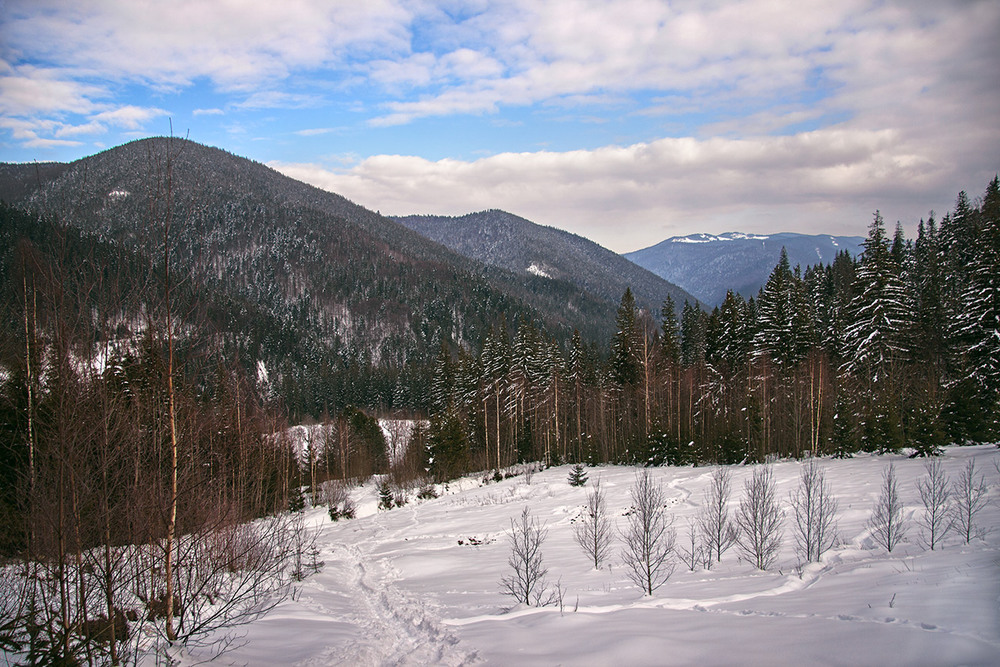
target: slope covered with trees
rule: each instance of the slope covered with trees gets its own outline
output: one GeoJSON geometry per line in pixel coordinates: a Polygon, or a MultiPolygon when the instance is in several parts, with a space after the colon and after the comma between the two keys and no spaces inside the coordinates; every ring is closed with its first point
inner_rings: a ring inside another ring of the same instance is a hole
{"type": "Polygon", "coordinates": [[[67,165],[3,165],[0,189],[13,203],[40,216],[151,257],[160,257],[166,242],[181,283],[193,290],[209,289],[238,305],[218,327],[229,358],[237,358],[253,377],[262,361],[269,394],[282,400],[294,419],[356,405],[372,409],[425,409],[429,367],[442,343],[469,351],[478,349],[489,328],[507,322],[511,327],[521,318],[538,321],[564,342],[577,327],[591,340],[608,336],[614,305],[567,282],[514,274],[471,261],[383,217],[335,195],[290,179],[260,164],[185,140],[162,138],[137,141],[67,165]],[[153,215],[169,204],[175,222],[167,239],[153,215]]]}
{"type": "Polygon", "coordinates": [[[536,224],[518,216],[499,210],[489,210],[456,217],[415,215],[393,218],[405,226],[472,259],[522,275],[528,273],[566,281],[615,304],[626,287],[630,288],[640,306],[657,307],[668,297],[678,303],[695,298],[676,285],[583,237],[561,230],[536,224]]]}
{"type": "Polygon", "coordinates": [[[747,300],[730,290],[722,304],[706,313],[698,304],[684,303],[678,320],[673,303],[665,303],[659,314],[638,308],[630,290],[622,297],[607,355],[575,336],[566,355],[549,335],[527,322],[509,339],[504,331],[492,332],[479,356],[439,356],[432,386],[432,449],[460,436],[468,445],[461,455],[479,468],[509,465],[518,460],[667,463],[763,461],[769,457],[800,457],[807,453],[845,456],[856,451],[898,451],[905,446],[928,456],[946,442],[985,442],[1000,436],[1000,272],[1000,192],[995,178],[977,204],[962,192],[953,211],[940,220],[921,221],[916,240],[905,239],[899,226],[891,236],[876,212],[858,259],[842,251],[831,264],[792,268],[785,252],[757,296],[747,300]]]}

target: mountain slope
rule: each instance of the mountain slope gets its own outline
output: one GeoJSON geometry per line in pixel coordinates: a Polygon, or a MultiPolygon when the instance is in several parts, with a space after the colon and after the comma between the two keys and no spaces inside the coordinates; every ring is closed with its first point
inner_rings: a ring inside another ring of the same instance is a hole
{"type": "Polygon", "coordinates": [[[766,281],[779,259],[781,248],[786,247],[791,265],[809,266],[819,263],[830,264],[838,252],[845,250],[855,256],[860,253],[862,237],[853,237],[788,233],[765,235],[728,233],[719,235],[696,234],[682,237],[671,237],[653,246],[626,254],[626,258],[671,282],[676,283],[691,293],[704,304],[711,307],[722,302],[728,289],[734,290],[746,297],[755,296],[766,281]]]}
{"type": "Polygon", "coordinates": [[[291,179],[261,164],[186,140],[158,138],[136,141],[66,165],[48,165],[44,178],[36,176],[34,165],[2,165],[0,187],[17,205],[158,260],[163,256],[164,222],[170,209],[169,245],[172,265],[187,286],[200,286],[261,310],[268,324],[256,317],[229,336],[238,344],[241,361],[251,368],[263,360],[272,390],[284,399],[294,415],[314,414],[348,404],[388,407],[420,407],[426,396],[427,369],[442,343],[474,350],[491,327],[524,319],[544,322],[549,331],[563,340],[577,327],[590,340],[606,341],[613,325],[614,306],[565,282],[514,274],[474,262],[342,197],[291,179]]]}
{"type": "Polygon", "coordinates": [[[627,287],[631,288],[639,304],[651,309],[657,316],[662,303],[669,294],[678,305],[693,297],[675,285],[628,261],[621,256],[583,237],[550,227],[536,224],[515,215],[499,210],[488,210],[458,217],[413,215],[393,218],[403,225],[468,257],[512,272],[568,281],[582,289],[617,303],[627,287]]]}

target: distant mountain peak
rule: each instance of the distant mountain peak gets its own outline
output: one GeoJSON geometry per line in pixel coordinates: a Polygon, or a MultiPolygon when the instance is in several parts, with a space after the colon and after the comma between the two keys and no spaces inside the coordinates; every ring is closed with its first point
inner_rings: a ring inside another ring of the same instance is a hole
{"type": "Polygon", "coordinates": [[[692,234],[684,236],[671,237],[665,241],[675,243],[698,243],[719,242],[741,240],[766,240],[771,238],[767,235],[750,234],[741,232],[728,232],[723,234],[715,235],[700,233],[692,234]]]}
{"type": "Polygon", "coordinates": [[[668,295],[677,305],[695,297],[669,282],[619,255],[581,236],[552,227],[539,225],[519,216],[496,208],[455,217],[423,215],[413,215],[394,218],[399,223],[471,259],[521,275],[530,275],[571,284],[616,306],[627,287],[631,288],[639,304],[657,313],[668,295]]]}
{"type": "Polygon", "coordinates": [[[845,250],[855,256],[860,253],[863,237],[823,235],[811,235],[789,232],[770,234],[756,234],[740,232],[729,232],[721,234],[700,233],[671,237],[653,246],[627,254],[626,258],[690,292],[704,305],[711,307],[722,302],[729,289],[748,297],[756,295],[779,260],[781,249],[786,248],[791,265],[805,266],[832,263],[837,253],[845,250]]]}

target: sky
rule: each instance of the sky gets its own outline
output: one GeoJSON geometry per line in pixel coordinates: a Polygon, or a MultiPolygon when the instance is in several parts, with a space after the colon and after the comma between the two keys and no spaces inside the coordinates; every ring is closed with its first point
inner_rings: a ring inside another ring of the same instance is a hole
{"type": "Polygon", "coordinates": [[[1000,2],[932,0],[751,0],[727,2],[708,0],[519,0],[440,2],[417,0],[173,0],[0,0],[0,162],[71,161],[140,137],[173,134],[240,154],[388,215],[425,214],[456,215],[495,207],[582,235],[618,252],[633,251],[675,235],[732,231],[864,234],[877,208],[890,226],[899,220],[911,235],[919,219],[951,210],[960,189],[979,197],[1000,166],[1000,2]]]}

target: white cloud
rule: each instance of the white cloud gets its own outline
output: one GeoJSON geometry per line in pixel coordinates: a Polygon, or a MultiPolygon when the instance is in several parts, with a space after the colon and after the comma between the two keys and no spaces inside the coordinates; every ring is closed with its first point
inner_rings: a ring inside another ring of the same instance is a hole
{"type": "Polygon", "coordinates": [[[192,114],[195,116],[212,115],[224,115],[225,113],[223,109],[217,108],[200,108],[192,110],[192,114]]]}
{"type": "Polygon", "coordinates": [[[15,67],[3,62],[4,66],[0,75],[0,115],[24,117],[37,114],[88,113],[99,106],[93,100],[106,97],[107,93],[103,88],[66,79],[63,73],[56,70],[36,67],[28,65],[15,67]]]}
{"type": "Polygon", "coordinates": [[[313,95],[296,94],[270,90],[272,91],[258,91],[251,94],[244,100],[236,105],[237,108],[246,109],[297,109],[314,107],[322,105],[322,99],[313,95]]]}
{"type": "Polygon", "coordinates": [[[590,151],[506,153],[471,161],[448,159],[433,161],[411,156],[383,155],[368,158],[348,169],[329,169],[317,164],[272,164],[283,173],[341,194],[368,207],[395,214],[425,213],[455,215],[495,207],[583,235],[619,252],[653,244],[672,234],[695,232],[809,230],[863,234],[874,210],[880,207],[888,220],[914,222],[931,208],[946,209],[960,188],[949,182],[942,184],[935,154],[916,153],[896,131],[817,130],[793,136],[744,139],[668,139],[622,147],[610,146],[590,151]]]}
{"type": "Polygon", "coordinates": [[[200,0],[182,0],[166,3],[155,0],[108,1],[97,3],[67,3],[62,0],[10,0],[4,16],[5,52],[31,52],[35,58],[112,79],[129,78],[167,87],[183,86],[205,76],[223,88],[249,89],[263,81],[281,79],[297,68],[314,68],[342,61],[353,52],[396,50],[406,47],[409,12],[394,1],[317,3],[309,0],[245,0],[239,3],[207,2],[200,0]]]}
{"type": "Polygon", "coordinates": [[[98,123],[104,123],[130,130],[136,130],[153,118],[169,115],[169,112],[158,108],[150,108],[127,105],[115,109],[102,112],[92,116],[92,120],[98,123]]]}

